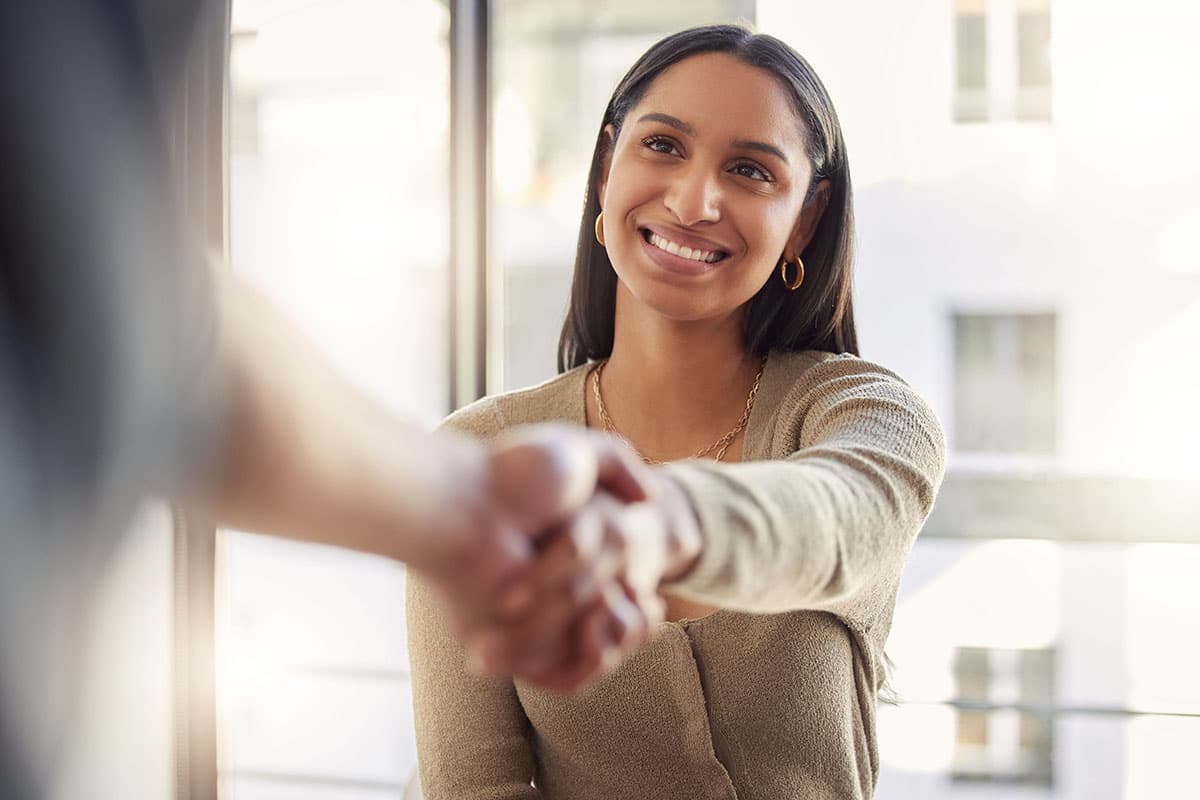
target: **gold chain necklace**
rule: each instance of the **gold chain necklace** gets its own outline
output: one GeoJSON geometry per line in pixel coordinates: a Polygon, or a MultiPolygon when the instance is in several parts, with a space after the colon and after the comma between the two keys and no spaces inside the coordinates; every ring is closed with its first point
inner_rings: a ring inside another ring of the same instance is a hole
{"type": "MultiPolygon", "coordinates": [[[[711,445],[695,453],[691,458],[702,458],[715,450],[714,460],[721,461],[733,440],[746,428],[766,365],[766,358],[764,357],[747,398],[745,410],[735,427],[711,445]]],[[[592,373],[592,386],[601,423],[605,431],[623,437],[616,428],[605,407],[601,392],[600,381],[602,371],[607,362],[606,358],[596,366],[592,373]]],[[[642,455],[642,460],[648,464],[655,465],[665,463],[642,455]]]]}

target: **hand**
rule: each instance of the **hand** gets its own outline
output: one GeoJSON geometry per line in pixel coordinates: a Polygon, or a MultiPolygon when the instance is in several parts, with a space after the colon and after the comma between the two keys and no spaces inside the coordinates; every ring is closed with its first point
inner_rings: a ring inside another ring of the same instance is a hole
{"type": "Polygon", "coordinates": [[[635,468],[639,483],[651,489],[645,500],[628,503],[602,491],[553,536],[541,541],[537,563],[514,583],[529,597],[539,598],[528,614],[501,631],[492,631],[480,651],[484,667],[496,672],[511,672],[541,687],[571,692],[588,684],[647,639],[662,620],[664,609],[657,590],[662,582],[685,575],[700,554],[700,534],[695,515],[683,491],[665,475],[638,463],[635,468]]]}
{"type": "MultiPolygon", "coordinates": [[[[412,566],[426,573],[443,595],[452,625],[481,661],[496,670],[501,649],[505,659],[536,659],[547,643],[565,640],[581,613],[547,616],[536,613],[542,603],[537,586],[526,580],[540,553],[556,532],[571,529],[584,536],[588,520],[574,521],[578,511],[601,489],[629,503],[646,499],[646,471],[637,456],[616,438],[572,426],[549,424],[515,430],[484,450],[474,443],[445,436],[444,446],[463,448],[453,473],[456,485],[439,504],[446,506],[441,532],[431,540],[426,557],[412,566]],[[537,636],[526,634],[531,624],[537,628],[537,636]]],[[[577,564],[578,572],[592,571],[591,564],[577,564]]]]}

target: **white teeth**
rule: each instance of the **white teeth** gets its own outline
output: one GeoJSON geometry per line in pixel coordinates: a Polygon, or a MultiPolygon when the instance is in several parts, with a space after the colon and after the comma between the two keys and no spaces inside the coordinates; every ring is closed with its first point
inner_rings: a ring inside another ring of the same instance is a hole
{"type": "Polygon", "coordinates": [[[682,246],[659,235],[651,232],[649,236],[649,241],[653,246],[686,259],[709,263],[713,263],[719,258],[719,253],[715,251],[705,251],[682,246]]]}

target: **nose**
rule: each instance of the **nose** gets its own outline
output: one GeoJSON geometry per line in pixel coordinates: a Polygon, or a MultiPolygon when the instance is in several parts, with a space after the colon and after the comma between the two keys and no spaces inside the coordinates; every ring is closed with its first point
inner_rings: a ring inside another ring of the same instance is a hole
{"type": "Polygon", "coordinates": [[[665,205],[682,225],[690,226],[703,222],[717,222],[721,217],[721,189],[718,182],[718,176],[711,170],[698,163],[694,163],[677,173],[664,198],[665,205]]]}

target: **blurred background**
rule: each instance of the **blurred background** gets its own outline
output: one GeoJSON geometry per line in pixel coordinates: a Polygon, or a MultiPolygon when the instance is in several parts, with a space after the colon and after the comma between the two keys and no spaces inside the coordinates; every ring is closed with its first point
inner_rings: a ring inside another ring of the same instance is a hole
{"type": "MultiPolygon", "coordinates": [[[[840,0],[704,0],[658,4],[621,0],[232,0],[227,29],[227,244],[233,269],[262,288],[296,318],[349,377],[393,408],[429,424],[478,395],[537,383],[555,374],[555,343],[565,307],[589,157],[607,97],[636,56],[663,35],[694,24],[742,21],[788,41],[817,68],[841,115],[857,194],[858,246],[856,301],[863,355],[895,369],[931,401],[947,429],[951,453],[946,487],[908,565],[889,646],[900,702],[880,712],[881,799],[1156,798],[1192,796],[1187,764],[1200,750],[1200,590],[1200,414],[1200,369],[1200,104],[1197,6],[1172,0],[840,0]]],[[[379,800],[418,797],[405,642],[403,568],[378,559],[222,530],[213,560],[214,616],[174,622],[215,641],[215,720],[190,729],[215,738],[217,788],[228,800],[379,800]]],[[[147,785],[182,785],[205,759],[164,770],[147,785]]],[[[146,703],[169,692],[170,675],[140,671],[146,703]]],[[[153,568],[126,569],[135,585],[158,585],[153,568]]],[[[168,587],[138,594],[143,618],[168,587]]],[[[147,627],[160,632],[171,615],[159,614],[147,627]]]]}

